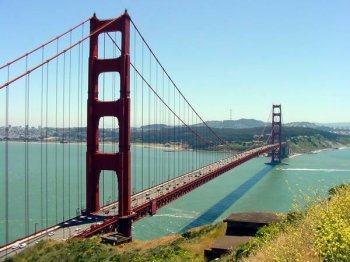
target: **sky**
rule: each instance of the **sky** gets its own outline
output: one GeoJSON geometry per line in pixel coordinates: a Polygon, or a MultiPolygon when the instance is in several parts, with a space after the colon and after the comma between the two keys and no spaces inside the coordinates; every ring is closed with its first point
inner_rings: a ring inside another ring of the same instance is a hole
{"type": "Polygon", "coordinates": [[[229,119],[232,111],[232,119],[253,118],[266,121],[271,110],[272,104],[282,104],[283,122],[305,121],[326,123],[335,122],[350,122],[350,0],[288,0],[284,1],[260,0],[207,0],[183,0],[175,1],[153,0],[148,1],[70,0],[51,1],[43,0],[24,1],[18,0],[0,0],[0,65],[17,57],[89,17],[94,13],[101,19],[113,18],[122,14],[126,9],[160,60],[183,93],[204,120],[220,120],[229,119]]]}

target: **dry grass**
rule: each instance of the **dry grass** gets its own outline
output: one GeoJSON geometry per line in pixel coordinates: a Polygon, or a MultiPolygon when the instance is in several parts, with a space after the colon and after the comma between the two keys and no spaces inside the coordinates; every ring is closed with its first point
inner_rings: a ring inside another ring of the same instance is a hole
{"type": "Polygon", "coordinates": [[[100,243],[100,239],[97,237],[79,240],[70,240],[66,242],[44,241],[33,247],[27,249],[8,261],[86,261],[125,261],[129,262],[134,261],[144,262],[153,261],[191,261],[196,262],[204,261],[204,249],[208,248],[217,236],[224,234],[226,226],[224,223],[217,223],[219,224],[200,227],[187,232],[181,235],[176,234],[152,240],[142,241],[138,240],[118,246],[107,245],[100,243]]]}
{"type": "Polygon", "coordinates": [[[313,248],[313,243],[309,240],[313,238],[312,237],[310,230],[307,226],[300,225],[295,229],[289,228],[284,232],[280,233],[278,237],[274,240],[260,249],[255,252],[248,258],[241,260],[247,262],[253,262],[277,261],[319,261],[318,258],[315,260],[313,248]]]}
{"type": "Polygon", "coordinates": [[[132,242],[123,244],[115,247],[118,251],[119,252],[127,252],[131,250],[137,250],[144,251],[163,245],[167,245],[177,240],[182,238],[181,235],[177,234],[167,236],[163,237],[152,240],[133,240],[132,242]]]}
{"type": "Polygon", "coordinates": [[[141,252],[146,252],[150,250],[159,246],[163,246],[170,245],[178,241],[178,245],[183,249],[197,256],[204,261],[204,250],[210,247],[217,237],[225,235],[226,227],[226,223],[219,223],[213,226],[204,226],[192,229],[188,231],[188,232],[195,237],[188,239],[184,238],[181,234],[175,234],[167,236],[152,240],[133,240],[132,242],[117,246],[114,248],[120,252],[127,252],[135,250],[139,250],[141,252]]]}
{"type": "MultiPolygon", "coordinates": [[[[204,262],[204,250],[210,248],[214,241],[220,236],[226,235],[225,234],[226,228],[226,224],[224,223],[218,223],[213,229],[206,233],[200,235],[192,241],[185,241],[179,245],[182,248],[190,252],[199,256],[204,262]]],[[[199,231],[203,228],[197,228],[193,230],[190,231],[193,232],[199,231]]]]}

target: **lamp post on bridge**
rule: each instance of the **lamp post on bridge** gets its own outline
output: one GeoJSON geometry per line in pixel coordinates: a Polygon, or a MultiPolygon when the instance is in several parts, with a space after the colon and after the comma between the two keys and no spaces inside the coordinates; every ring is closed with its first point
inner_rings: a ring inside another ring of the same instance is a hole
{"type": "Polygon", "coordinates": [[[34,234],[36,234],[37,230],[37,227],[38,223],[35,223],[35,230],[34,234]]]}

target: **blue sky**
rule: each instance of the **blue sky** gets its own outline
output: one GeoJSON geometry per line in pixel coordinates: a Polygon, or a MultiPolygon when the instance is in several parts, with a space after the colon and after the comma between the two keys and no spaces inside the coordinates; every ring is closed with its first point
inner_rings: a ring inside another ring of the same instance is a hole
{"type": "Polygon", "coordinates": [[[350,122],[350,1],[303,0],[277,1],[256,0],[192,1],[104,1],[79,0],[43,1],[0,0],[0,7],[0,64],[3,64],[33,48],[90,16],[95,12],[100,19],[117,17],[126,9],[183,93],[205,120],[218,120],[229,119],[232,108],[232,119],[245,118],[267,119],[272,103],[282,104],[284,122],[299,121],[326,122],[350,122]]]}

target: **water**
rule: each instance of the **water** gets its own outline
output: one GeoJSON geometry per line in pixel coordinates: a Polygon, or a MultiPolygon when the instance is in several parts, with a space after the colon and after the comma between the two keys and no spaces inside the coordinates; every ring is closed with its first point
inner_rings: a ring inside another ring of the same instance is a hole
{"type": "Polygon", "coordinates": [[[195,226],[221,221],[233,212],[256,211],[286,212],[291,210],[293,203],[303,200],[303,194],[312,194],[319,193],[325,197],[329,188],[340,183],[350,182],[350,148],[341,150],[326,151],[315,154],[306,154],[284,160],[285,165],[281,165],[273,167],[263,164],[270,160],[265,158],[256,158],[230,171],[163,208],[153,217],[148,217],[134,224],[133,229],[134,237],[140,239],[147,239],[156,238],[167,234],[181,232],[195,226]]]}
{"type": "MultiPolygon", "coordinates": [[[[54,225],[80,214],[81,210],[86,207],[85,198],[85,160],[86,144],[46,143],[34,143],[10,142],[8,150],[8,171],[9,211],[8,215],[9,231],[8,242],[48,227],[54,225]],[[25,205],[27,198],[29,205],[25,205]]],[[[188,151],[166,150],[148,147],[132,146],[132,192],[136,193],[160,183],[228,156],[227,154],[198,151],[188,151]]],[[[100,206],[106,205],[118,199],[117,177],[113,171],[102,171],[100,177],[100,206]]],[[[5,142],[0,143],[0,157],[1,161],[0,176],[0,215],[0,245],[6,243],[5,222],[5,142]]],[[[116,152],[116,146],[112,144],[101,144],[100,150],[107,152],[116,152]]]]}
{"type": "MultiPolygon", "coordinates": [[[[350,149],[327,151],[316,154],[307,154],[284,160],[285,164],[273,167],[263,164],[270,159],[264,158],[256,158],[242,165],[201,187],[160,210],[152,217],[145,218],[133,225],[133,234],[135,239],[149,239],[186,230],[192,227],[222,220],[232,212],[249,211],[272,211],[285,212],[289,210],[295,198],[299,197],[301,192],[326,192],[330,187],[343,182],[350,182],[350,149]]],[[[24,152],[26,144],[10,142],[9,147],[9,201],[11,205],[9,209],[9,241],[13,240],[26,234],[27,231],[31,233],[44,227],[74,216],[85,206],[85,144],[39,144],[30,143],[28,149],[29,181],[28,185],[29,209],[29,224],[25,225],[25,167],[26,161],[24,152]],[[46,178],[46,168],[49,172],[46,178]]],[[[185,172],[225,156],[225,154],[211,154],[207,152],[184,151],[166,152],[161,149],[132,147],[133,174],[132,187],[134,192],[174,177],[177,170],[185,172]]],[[[100,198],[101,206],[117,199],[116,176],[109,172],[105,172],[101,175],[100,184],[101,191],[100,198]]],[[[0,143],[0,216],[0,244],[5,243],[4,200],[4,143],[0,143]]],[[[115,151],[114,145],[105,145],[105,151],[115,151]]]]}

